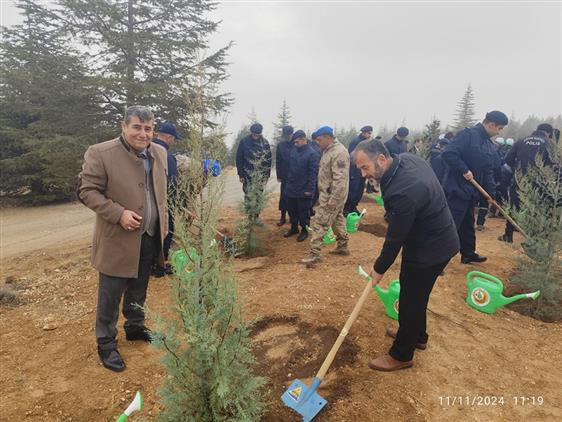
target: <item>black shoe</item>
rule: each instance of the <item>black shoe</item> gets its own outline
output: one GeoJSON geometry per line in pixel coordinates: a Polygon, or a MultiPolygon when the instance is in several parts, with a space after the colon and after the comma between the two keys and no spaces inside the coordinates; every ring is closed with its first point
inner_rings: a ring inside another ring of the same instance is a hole
{"type": "Polygon", "coordinates": [[[486,261],[488,257],[477,255],[479,254],[473,254],[475,255],[465,256],[461,256],[461,263],[466,264],[473,263],[481,263],[486,261]]]}
{"type": "Polygon", "coordinates": [[[299,233],[299,232],[298,228],[292,227],[291,228],[288,232],[287,231],[284,235],[285,238],[287,238],[299,233]]]}
{"type": "Polygon", "coordinates": [[[308,238],[308,233],[306,229],[304,228],[303,228],[300,233],[296,240],[298,241],[296,242],[301,242],[308,238]]]}
{"type": "Polygon", "coordinates": [[[513,237],[509,235],[505,234],[504,234],[500,236],[499,235],[498,240],[508,243],[513,243],[513,237]]]}
{"type": "Polygon", "coordinates": [[[159,265],[155,265],[152,269],[152,275],[157,278],[160,278],[166,275],[166,268],[162,267],[159,265]]]}
{"type": "Polygon", "coordinates": [[[147,342],[152,342],[152,334],[151,330],[144,326],[142,327],[137,327],[126,329],[126,340],[131,341],[141,340],[147,342]]]}
{"type": "Polygon", "coordinates": [[[117,349],[105,350],[101,350],[98,346],[98,354],[103,365],[106,368],[116,372],[122,372],[126,367],[125,363],[121,357],[121,356],[117,349]]]}
{"type": "Polygon", "coordinates": [[[277,222],[277,226],[279,227],[283,226],[286,222],[286,218],[285,217],[281,217],[279,221],[277,222]]]}

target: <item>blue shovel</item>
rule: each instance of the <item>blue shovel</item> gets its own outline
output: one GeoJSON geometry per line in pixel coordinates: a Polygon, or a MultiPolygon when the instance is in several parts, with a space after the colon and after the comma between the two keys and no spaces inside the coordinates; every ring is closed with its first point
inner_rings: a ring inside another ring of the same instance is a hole
{"type": "Polygon", "coordinates": [[[284,404],[302,415],[304,422],[311,421],[326,405],[327,401],[316,392],[334,359],[336,354],[357,317],[368,295],[372,288],[373,280],[359,265],[358,273],[362,276],[367,278],[368,282],[363,291],[352,312],[327,356],[312,383],[308,386],[298,379],[294,380],[282,396],[284,404]]]}

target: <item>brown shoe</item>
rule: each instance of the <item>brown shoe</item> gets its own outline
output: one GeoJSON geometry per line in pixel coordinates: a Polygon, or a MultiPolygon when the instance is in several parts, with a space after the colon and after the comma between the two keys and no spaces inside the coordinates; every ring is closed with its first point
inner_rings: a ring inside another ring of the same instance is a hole
{"type": "Polygon", "coordinates": [[[369,363],[369,367],[374,370],[384,371],[388,372],[411,367],[413,366],[413,360],[407,361],[405,362],[397,360],[388,354],[386,354],[370,361],[369,363]]]}
{"type": "Polygon", "coordinates": [[[349,256],[350,254],[350,252],[348,248],[346,247],[341,247],[343,248],[338,247],[328,253],[336,255],[349,256]]]}
{"type": "MultiPolygon", "coordinates": [[[[396,338],[397,333],[397,329],[388,327],[386,330],[386,333],[389,337],[394,338],[396,338]]],[[[419,343],[419,342],[415,344],[415,346],[417,349],[424,350],[427,348],[427,343],[419,343]]]]}

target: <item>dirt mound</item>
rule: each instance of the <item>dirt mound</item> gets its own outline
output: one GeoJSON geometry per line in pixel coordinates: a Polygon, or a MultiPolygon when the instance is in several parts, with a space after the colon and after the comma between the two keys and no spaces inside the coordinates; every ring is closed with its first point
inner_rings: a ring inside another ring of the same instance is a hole
{"type": "MultiPolygon", "coordinates": [[[[257,360],[256,372],[268,377],[268,400],[270,404],[264,421],[295,421],[295,413],[283,406],[280,400],[282,394],[294,379],[299,378],[308,384],[315,375],[339,334],[339,330],[329,325],[320,326],[302,320],[297,316],[276,316],[265,316],[255,324],[251,333],[253,340],[253,350],[257,360]]],[[[359,348],[354,342],[346,340],[341,347],[330,369],[330,375],[326,379],[321,393],[327,400],[332,402],[349,394],[350,390],[349,379],[337,379],[336,373],[338,368],[354,364],[357,359],[359,348]]]]}
{"type": "Polygon", "coordinates": [[[380,237],[384,238],[386,234],[387,230],[386,226],[382,224],[361,224],[357,230],[361,231],[380,237]]]}

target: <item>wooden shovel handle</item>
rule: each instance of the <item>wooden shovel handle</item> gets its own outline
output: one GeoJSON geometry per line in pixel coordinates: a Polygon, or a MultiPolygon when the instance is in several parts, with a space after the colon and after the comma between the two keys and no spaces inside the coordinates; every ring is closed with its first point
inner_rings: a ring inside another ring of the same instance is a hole
{"type": "Polygon", "coordinates": [[[349,330],[356,319],[361,309],[373,286],[373,280],[370,278],[364,289],[352,312],[327,356],[317,374],[317,378],[322,380],[326,374],[334,359],[349,330]]]}
{"type": "Polygon", "coordinates": [[[486,200],[491,202],[502,214],[523,236],[527,237],[526,233],[522,229],[494,199],[481,187],[475,179],[471,179],[470,181],[473,185],[482,195],[486,200]]]}

